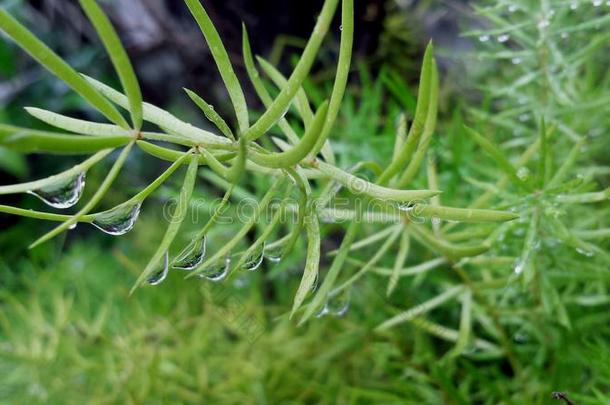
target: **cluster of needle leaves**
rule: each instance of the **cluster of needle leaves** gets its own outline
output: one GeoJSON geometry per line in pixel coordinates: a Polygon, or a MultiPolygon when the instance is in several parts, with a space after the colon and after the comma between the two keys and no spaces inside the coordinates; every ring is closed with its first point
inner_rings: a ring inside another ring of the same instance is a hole
{"type": "MultiPolygon", "coordinates": [[[[261,57],[255,64],[245,27],[243,31],[243,56],[248,75],[266,110],[252,123],[243,91],[218,32],[199,0],[184,1],[200,28],[217,65],[235,113],[235,126],[231,126],[200,96],[189,90],[187,94],[217,128],[217,132],[200,129],[142,100],[140,89],[131,64],[108,18],[95,0],[81,0],[81,6],[95,28],[110,58],[122,85],[123,93],[76,72],[5,10],[0,10],[0,27],[7,36],[80,95],[111,123],[90,122],[35,108],[26,108],[29,113],[44,122],[66,132],[44,132],[4,125],[0,128],[3,146],[29,152],[95,154],[75,167],[46,179],[0,187],[0,194],[27,192],[35,194],[60,209],[77,203],[84,172],[117,149],[121,150],[106,177],[93,195],[75,214],[63,215],[2,206],[3,212],[62,222],[30,245],[34,248],[82,222],[91,223],[110,234],[119,234],[131,229],[145,199],[182,165],[187,167],[182,187],[168,225],[158,246],[133,288],[147,282],[153,286],[164,280],[170,267],[190,271],[187,277],[200,276],[216,282],[258,262],[266,251],[279,250],[278,259],[289,254],[302,232],[307,235],[307,254],[301,283],[295,295],[292,314],[296,313],[308,297],[318,277],[321,252],[320,220],[349,222],[345,237],[319,289],[303,311],[301,323],[320,311],[327,299],[349,289],[352,283],[370,270],[395,242],[400,243],[402,256],[406,256],[411,235],[454,260],[479,254],[490,247],[486,244],[462,246],[436,240],[426,228],[412,222],[429,218],[470,222],[500,222],[514,219],[518,215],[509,212],[445,207],[425,201],[441,192],[435,188],[407,189],[424,158],[436,125],[439,79],[430,44],[424,55],[416,110],[408,132],[406,117],[400,119],[393,156],[383,167],[377,162],[361,162],[349,172],[336,167],[334,153],[328,140],[341,105],[350,67],[353,37],[353,1],[345,0],[341,6],[341,43],[334,84],[330,97],[313,110],[302,84],[307,77],[339,4],[339,0],[326,0],[310,38],[288,79],[261,57]],[[242,221],[241,228],[220,248],[205,257],[206,237],[246,173],[262,174],[274,180],[249,217],[242,221]],[[173,163],[160,177],[132,198],[109,210],[93,212],[118,176],[133,147],[173,163]],[[179,253],[170,258],[169,251],[187,216],[200,164],[204,165],[225,181],[226,190],[219,208],[206,224],[179,253]],[[382,250],[353,277],[339,285],[335,285],[363,222],[391,223],[368,239],[388,238],[382,250]],[[289,234],[272,243],[266,242],[284,211],[297,212],[289,234]],[[269,208],[277,212],[246,250],[236,253],[235,249],[264,216],[269,208]],[[331,207],[333,199],[342,186],[349,191],[349,209],[338,210],[331,207]],[[273,99],[259,75],[259,67],[280,90],[273,99]],[[303,130],[302,136],[284,116],[293,108],[303,130]],[[276,124],[286,137],[271,139],[272,145],[262,139],[276,124]],[[375,180],[369,181],[357,175],[357,170],[369,168],[374,172],[375,180]],[[156,132],[141,129],[144,121],[154,124],[161,130],[156,132]],[[310,181],[326,183],[321,192],[313,192],[310,181]],[[160,146],[159,142],[185,147],[183,151],[160,146]],[[284,198],[294,192],[299,195],[293,205],[284,198]],[[130,122],[118,111],[117,106],[129,111],[130,122]],[[281,202],[272,206],[275,198],[281,202]]],[[[388,294],[393,290],[400,275],[401,262],[397,262],[389,281],[388,294]]]]}

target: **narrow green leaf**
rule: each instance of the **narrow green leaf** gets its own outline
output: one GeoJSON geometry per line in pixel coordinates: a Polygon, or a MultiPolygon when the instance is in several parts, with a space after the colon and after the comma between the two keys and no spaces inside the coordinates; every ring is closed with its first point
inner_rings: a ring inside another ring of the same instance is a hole
{"type": "Polygon", "coordinates": [[[138,286],[153,273],[156,267],[167,252],[176,235],[185,219],[197,175],[198,161],[197,156],[192,156],[190,160],[184,180],[177,203],[176,208],[172,215],[164,235],[155,252],[133,286],[130,293],[133,293],[138,286]]]}
{"type": "Polygon", "coordinates": [[[61,133],[48,132],[0,124],[0,145],[15,151],[30,153],[46,152],[50,153],[73,154],[87,154],[105,149],[123,146],[133,140],[133,136],[113,136],[95,137],[61,133]]]}
{"type": "Polygon", "coordinates": [[[43,212],[3,205],[0,205],[0,212],[8,214],[31,218],[51,221],[55,221],[62,222],[70,219],[72,217],[70,215],[66,215],[43,212]]]}
{"type": "Polygon", "coordinates": [[[226,137],[234,141],[236,140],[231,130],[225,121],[216,111],[213,106],[209,104],[194,92],[188,89],[184,88],[184,90],[191,99],[203,112],[207,119],[211,121],[226,137]]]}
{"type": "Polygon", "coordinates": [[[385,184],[395,176],[406,164],[411,158],[418,144],[427,119],[428,111],[430,105],[432,74],[434,62],[432,42],[430,42],[427,47],[424,56],[420,78],[417,105],[414,120],[407,136],[407,140],[402,147],[397,159],[392,161],[378,180],[379,184],[385,184]]]}
{"type": "MultiPolygon", "coordinates": [[[[309,127],[313,119],[313,113],[311,109],[310,104],[304,89],[300,86],[296,94],[295,102],[294,104],[307,129],[309,127]]],[[[283,76],[281,72],[263,58],[257,55],[257,59],[262,69],[280,90],[287,85],[287,79],[283,76]]]]}
{"type": "Polygon", "coordinates": [[[471,339],[472,323],[472,291],[468,289],[464,291],[464,292],[461,298],[462,303],[461,310],[459,331],[456,344],[452,351],[452,356],[457,356],[463,353],[471,339]]]}
{"type": "Polygon", "coordinates": [[[326,0],[312,34],[298,63],[290,77],[287,84],[266,111],[243,135],[248,142],[257,139],[268,131],[283,115],[292,101],[309,72],[312,66],[321,44],[327,32],[333,16],[338,4],[338,0],[326,0]]]}
{"type": "Polygon", "coordinates": [[[474,130],[464,125],[464,129],[487,154],[489,154],[516,186],[527,191],[531,191],[531,187],[519,178],[515,169],[505,156],[506,155],[489,140],[474,130]]]}
{"type": "Polygon", "coordinates": [[[409,202],[421,199],[429,198],[440,193],[439,191],[431,190],[401,190],[384,187],[376,184],[371,183],[349,173],[345,172],[338,168],[321,161],[315,161],[311,166],[318,169],[343,185],[352,193],[366,195],[374,199],[386,201],[409,202]]]}
{"type": "Polygon", "coordinates": [[[429,104],[423,128],[421,131],[420,140],[418,145],[414,152],[408,150],[404,153],[413,154],[405,171],[401,176],[398,182],[398,187],[404,187],[410,183],[417,173],[425,156],[432,138],[436,126],[438,109],[439,81],[438,69],[434,60],[432,60],[432,68],[430,82],[430,87],[429,104]]]}
{"type": "MultiPolygon", "coordinates": [[[[231,141],[208,131],[203,130],[181,120],[170,113],[160,108],[148,103],[143,103],[143,118],[147,121],[157,125],[162,129],[170,131],[172,134],[186,138],[205,145],[221,147],[221,146],[230,147],[231,141]]],[[[129,101],[127,97],[121,93],[99,81],[90,77],[83,75],[86,80],[101,93],[110,100],[123,108],[129,109],[129,101]]]]}
{"type": "Polygon", "coordinates": [[[57,128],[71,132],[84,135],[101,136],[129,136],[133,137],[130,131],[118,126],[110,124],[98,123],[69,117],[46,110],[32,107],[25,107],[25,109],[29,114],[46,123],[57,128]]]}
{"type": "Polygon", "coordinates": [[[129,109],[131,116],[133,127],[138,132],[142,125],[143,116],[142,107],[142,96],[138,81],[128,56],[115,30],[106,15],[96,2],[96,0],[79,0],[82,7],[90,20],[93,24],[111,60],[119,78],[125,93],[129,100],[129,109]]]}
{"type": "Polygon", "coordinates": [[[411,210],[405,214],[409,218],[438,218],[442,220],[465,222],[499,222],[510,221],[519,218],[518,214],[511,212],[482,209],[466,209],[450,207],[429,205],[425,204],[415,204],[411,210]]]}
{"type": "MultiPolygon", "coordinates": [[[[312,154],[316,156],[319,151],[324,151],[329,136],[338,115],[343,99],[349,74],[351,64],[354,32],[354,11],[353,0],[342,0],[341,34],[339,56],[337,64],[337,70],[330,100],[329,109],[324,127],[316,145],[312,154]]],[[[331,161],[325,153],[325,158],[329,163],[334,164],[334,157],[331,161]]]]}
{"type": "Polygon", "coordinates": [[[17,184],[0,186],[0,195],[8,194],[23,193],[31,190],[35,190],[49,186],[74,177],[86,171],[113,151],[111,149],[107,149],[98,152],[84,161],[61,173],[38,180],[17,184]]]}
{"type": "Polygon", "coordinates": [[[305,225],[308,241],[305,267],[300,284],[294,298],[292,309],[290,316],[292,318],[310,292],[318,276],[319,265],[320,261],[320,238],[321,238],[318,219],[315,213],[312,213],[306,217],[305,225]]]}
{"type": "Polygon", "coordinates": [[[442,293],[433,298],[407,310],[383,322],[374,329],[377,331],[384,331],[400,324],[404,323],[424,314],[448,301],[458,295],[464,290],[463,286],[459,285],[454,287],[453,287],[446,290],[442,293]]]}
{"type": "Polygon", "coordinates": [[[408,255],[410,246],[410,238],[409,234],[405,228],[402,233],[400,242],[398,252],[396,256],[393,269],[387,288],[386,295],[389,296],[391,295],[397,284],[400,276],[400,271],[402,267],[403,267],[408,255]]]}
{"type": "Polygon", "coordinates": [[[235,74],[226,50],[218,33],[207,13],[199,0],[184,0],[200,28],[208,44],[212,55],[217,65],[223,81],[224,82],[235,110],[240,130],[243,134],[248,128],[249,124],[248,109],[242,88],[236,75],[235,74]]]}
{"type": "Polygon", "coordinates": [[[348,288],[374,267],[386,254],[400,235],[403,229],[399,227],[392,233],[389,236],[380,247],[359,271],[347,280],[332,290],[329,294],[330,296],[334,296],[344,289],[348,288]]]}
{"type": "Polygon", "coordinates": [[[311,302],[307,306],[304,314],[299,321],[299,325],[301,325],[314,315],[323,305],[341,270],[349,253],[349,249],[359,230],[361,225],[359,221],[355,220],[349,225],[340,247],[339,252],[333,261],[322,284],[311,302]]]}
{"type": "Polygon", "coordinates": [[[458,245],[447,242],[438,238],[424,227],[414,224],[410,224],[409,229],[413,237],[417,239],[420,243],[445,256],[452,261],[456,261],[464,257],[476,256],[489,250],[490,246],[486,243],[469,245],[458,245]]]}
{"type": "Polygon", "coordinates": [[[407,137],[407,121],[406,114],[401,113],[398,118],[396,129],[396,134],[394,147],[393,151],[392,162],[398,159],[400,155],[402,148],[407,137]]]}
{"type": "Polygon", "coordinates": [[[4,31],[10,38],[48,70],[63,81],[71,88],[79,94],[112,122],[126,129],[130,128],[121,114],[93,87],[62,59],[37,38],[26,28],[13,17],[4,9],[0,7],[0,30],[4,31]]]}

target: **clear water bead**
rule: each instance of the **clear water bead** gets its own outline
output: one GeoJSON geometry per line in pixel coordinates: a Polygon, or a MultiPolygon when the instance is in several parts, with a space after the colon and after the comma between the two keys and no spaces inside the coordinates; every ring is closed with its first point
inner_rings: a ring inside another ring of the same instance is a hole
{"type": "Polygon", "coordinates": [[[61,180],[53,184],[37,189],[26,192],[37,197],[50,206],[60,209],[64,209],[72,207],[78,202],[82,195],[85,185],[85,173],[81,173],[65,180],[61,180]]]}

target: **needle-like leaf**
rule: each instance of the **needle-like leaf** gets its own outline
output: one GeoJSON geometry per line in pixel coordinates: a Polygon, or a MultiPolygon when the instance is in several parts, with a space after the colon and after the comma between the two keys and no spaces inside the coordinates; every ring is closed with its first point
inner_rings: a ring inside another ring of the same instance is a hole
{"type": "Polygon", "coordinates": [[[4,31],[8,36],[27,52],[43,66],[63,81],[70,87],[79,94],[112,122],[126,129],[130,128],[121,114],[117,111],[115,107],[110,103],[92,86],[61,58],[37,38],[26,28],[13,17],[4,9],[0,7],[0,30],[4,31]]]}
{"type": "Polygon", "coordinates": [[[200,28],[208,44],[211,53],[217,65],[230,97],[238,120],[239,128],[242,133],[248,129],[249,125],[248,109],[242,88],[237,77],[234,72],[233,68],[226,50],[218,33],[207,13],[199,0],[184,0],[200,28]]]}
{"type": "Polygon", "coordinates": [[[166,254],[169,248],[186,217],[190,199],[195,183],[198,165],[198,160],[195,154],[190,160],[175,210],[172,215],[164,235],[155,252],[142,272],[139,276],[131,290],[132,294],[139,285],[150,276],[166,254]]]}
{"type": "Polygon", "coordinates": [[[111,60],[119,78],[125,93],[129,100],[129,109],[131,116],[133,127],[138,132],[142,125],[142,96],[138,81],[128,56],[115,30],[107,17],[95,0],[79,0],[82,7],[95,28],[111,60]]]}

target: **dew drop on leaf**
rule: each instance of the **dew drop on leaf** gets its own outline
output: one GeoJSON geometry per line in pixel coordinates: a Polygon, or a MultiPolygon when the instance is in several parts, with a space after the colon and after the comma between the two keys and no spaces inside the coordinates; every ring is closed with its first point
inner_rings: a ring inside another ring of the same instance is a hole
{"type": "Polygon", "coordinates": [[[334,295],[328,297],[324,306],[321,311],[317,315],[317,317],[322,317],[328,315],[339,317],[344,316],[347,312],[349,308],[351,299],[351,290],[347,289],[341,291],[334,295]]]}
{"type": "Polygon", "coordinates": [[[177,257],[172,265],[172,267],[182,270],[186,270],[189,271],[194,269],[202,263],[205,256],[206,250],[206,237],[205,237],[192,240],[189,244],[177,257]]]}
{"type": "Polygon", "coordinates": [[[28,191],[27,193],[34,195],[47,204],[55,208],[64,209],[74,206],[79,200],[84,189],[85,183],[85,173],[80,173],[80,174],[65,180],[58,181],[57,183],[38,189],[28,191]]]}
{"type": "Polygon", "coordinates": [[[141,206],[141,202],[137,202],[135,203],[122,204],[109,210],[96,214],[95,218],[91,225],[93,225],[104,232],[111,235],[122,235],[130,231],[134,226],[140,212],[141,206]]]}
{"type": "Polygon", "coordinates": [[[168,272],[168,252],[165,252],[163,259],[160,269],[154,272],[146,281],[151,285],[159,285],[163,281],[164,281],[167,276],[168,272]]]}
{"type": "Polygon", "coordinates": [[[275,247],[277,248],[265,249],[264,253],[264,257],[268,260],[273,263],[277,263],[281,261],[282,257],[282,252],[281,247],[275,247]]]}
{"type": "Polygon", "coordinates": [[[526,167],[522,167],[517,170],[517,176],[520,180],[524,181],[528,179],[530,173],[528,168],[526,167]]]}
{"type": "Polygon", "coordinates": [[[213,264],[212,264],[205,269],[199,275],[199,277],[207,279],[215,282],[223,280],[228,274],[230,266],[231,261],[229,255],[223,261],[213,264]]]}
{"type": "Polygon", "coordinates": [[[255,250],[246,260],[242,266],[242,269],[249,271],[254,271],[258,269],[262,263],[265,256],[265,242],[260,247],[255,250]]]}

